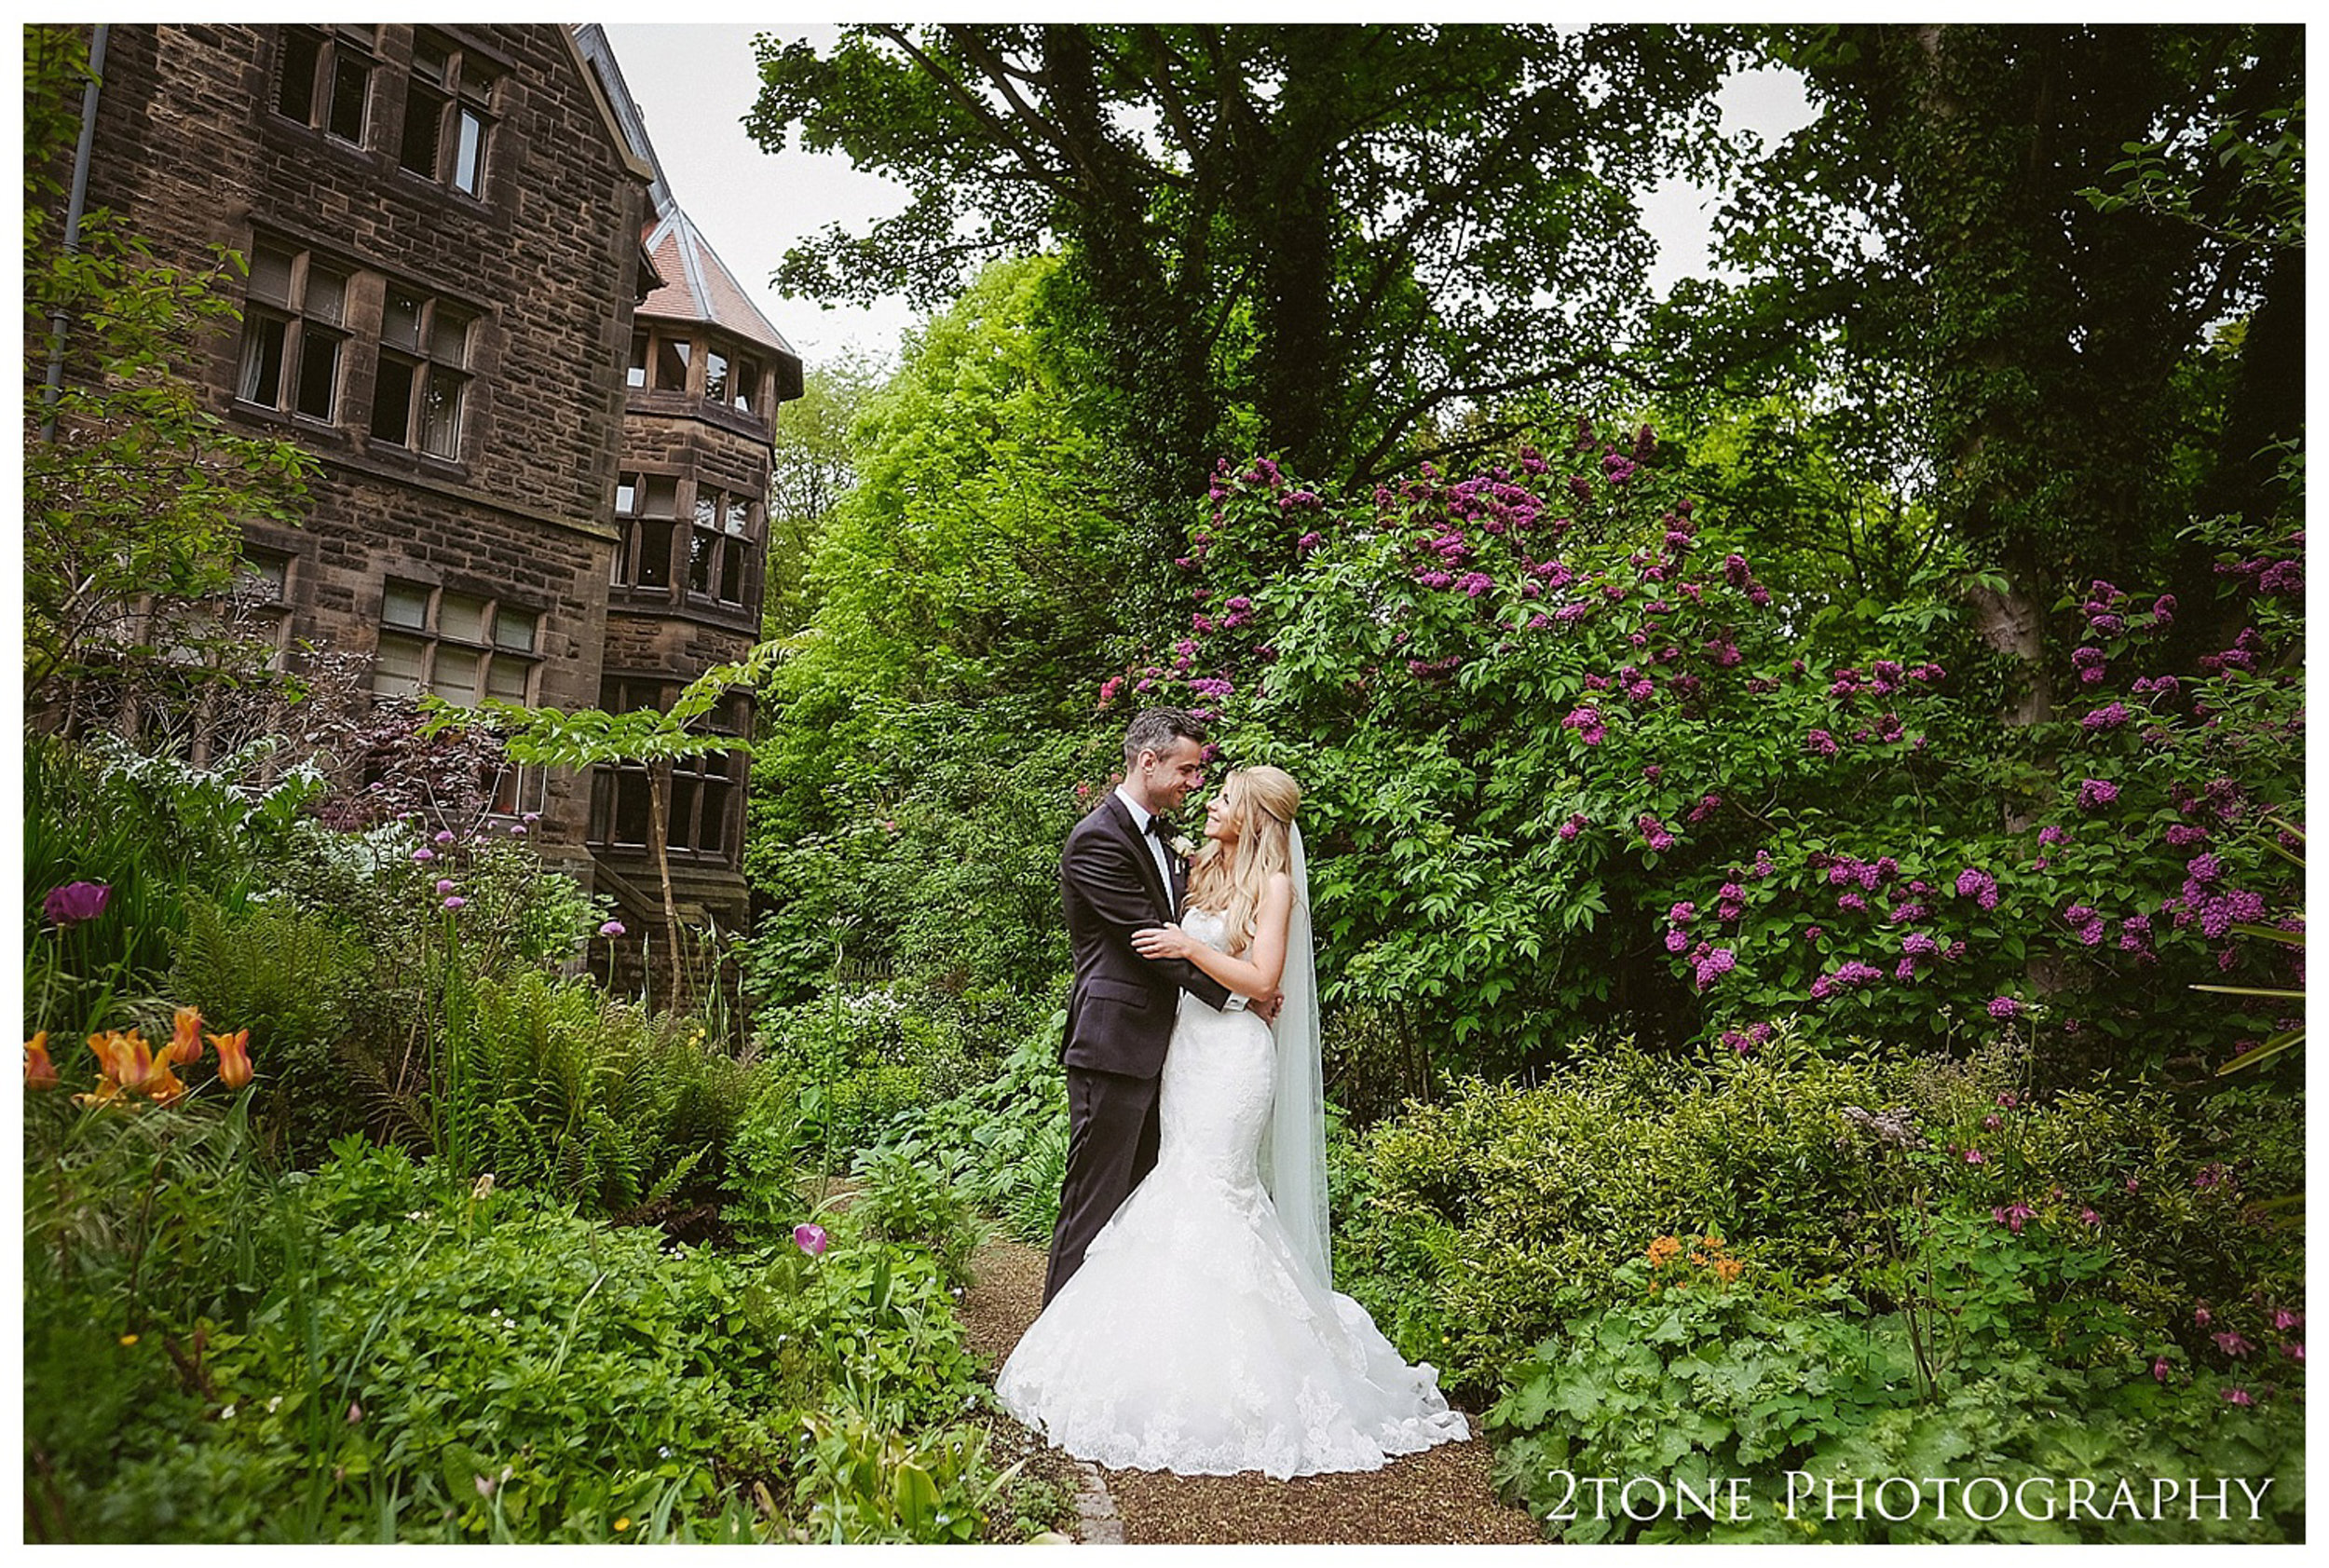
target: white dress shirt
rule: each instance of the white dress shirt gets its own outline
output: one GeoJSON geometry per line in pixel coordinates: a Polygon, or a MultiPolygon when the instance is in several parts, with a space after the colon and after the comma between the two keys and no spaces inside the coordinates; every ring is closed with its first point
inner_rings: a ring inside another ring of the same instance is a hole
{"type": "Polygon", "coordinates": [[[1130,797],[1120,785],[1113,793],[1127,808],[1133,818],[1136,831],[1145,841],[1159,871],[1161,880],[1169,901],[1174,884],[1170,865],[1166,857],[1170,852],[1161,837],[1149,831],[1149,824],[1153,814],[1130,797]]]}

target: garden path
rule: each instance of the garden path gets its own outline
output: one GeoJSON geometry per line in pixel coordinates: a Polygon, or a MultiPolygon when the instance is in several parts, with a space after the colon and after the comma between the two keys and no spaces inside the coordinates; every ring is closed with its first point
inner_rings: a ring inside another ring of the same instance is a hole
{"type": "MultiPolygon", "coordinates": [[[[1186,1477],[1083,1466],[1079,1538],[1091,1542],[1225,1544],[1527,1544],[1544,1539],[1530,1515],[1493,1497],[1490,1447],[1473,1418],[1474,1438],[1399,1458],[1380,1471],[1274,1480],[1257,1473],[1225,1477],[1186,1477]]],[[[1042,1251],[1009,1240],[990,1239],[973,1257],[975,1280],[961,1302],[969,1343],[990,1378],[1040,1311],[1045,1259],[1042,1251]]],[[[1064,1456],[1046,1449],[1038,1456],[1057,1465],[1064,1456]]]]}

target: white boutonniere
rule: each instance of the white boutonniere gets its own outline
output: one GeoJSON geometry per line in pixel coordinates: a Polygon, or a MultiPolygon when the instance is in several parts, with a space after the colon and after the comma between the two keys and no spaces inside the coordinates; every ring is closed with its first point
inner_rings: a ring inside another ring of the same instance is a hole
{"type": "Polygon", "coordinates": [[[1185,836],[1176,835],[1169,840],[1169,847],[1175,854],[1185,860],[1191,857],[1194,852],[1194,845],[1185,836]]]}

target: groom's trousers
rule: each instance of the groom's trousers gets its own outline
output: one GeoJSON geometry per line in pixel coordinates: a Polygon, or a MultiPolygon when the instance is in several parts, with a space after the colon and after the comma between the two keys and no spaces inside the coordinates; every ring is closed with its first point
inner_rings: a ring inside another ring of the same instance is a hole
{"type": "Polygon", "coordinates": [[[1160,1138],[1160,1075],[1143,1079],[1071,1066],[1066,1069],[1070,1130],[1059,1215],[1052,1241],[1042,1302],[1047,1304],[1083,1263],[1085,1248],[1156,1163],[1160,1138]]]}

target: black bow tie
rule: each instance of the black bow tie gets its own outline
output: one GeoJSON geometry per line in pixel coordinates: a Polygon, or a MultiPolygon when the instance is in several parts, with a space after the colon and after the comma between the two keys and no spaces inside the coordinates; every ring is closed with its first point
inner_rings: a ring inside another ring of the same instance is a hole
{"type": "Polygon", "coordinates": [[[1151,814],[1146,827],[1146,833],[1156,837],[1161,840],[1166,839],[1169,830],[1169,826],[1161,816],[1151,814]]]}

